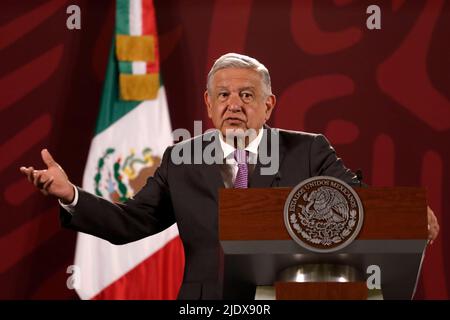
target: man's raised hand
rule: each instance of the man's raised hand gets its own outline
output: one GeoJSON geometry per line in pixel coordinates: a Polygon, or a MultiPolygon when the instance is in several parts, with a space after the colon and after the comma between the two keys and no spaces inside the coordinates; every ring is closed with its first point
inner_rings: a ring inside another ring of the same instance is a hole
{"type": "Polygon", "coordinates": [[[47,149],[42,149],[41,154],[43,161],[47,167],[47,169],[40,170],[36,170],[32,167],[21,167],[20,171],[27,176],[28,180],[32,183],[45,195],[52,195],[60,199],[64,203],[72,203],[75,194],[74,187],[70,182],[65,172],[53,158],[50,154],[47,149]]]}

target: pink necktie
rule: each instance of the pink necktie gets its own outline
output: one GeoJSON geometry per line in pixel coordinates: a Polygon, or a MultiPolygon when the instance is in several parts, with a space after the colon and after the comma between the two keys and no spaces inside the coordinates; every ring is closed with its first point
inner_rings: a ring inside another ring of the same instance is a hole
{"type": "Polygon", "coordinates": [[[247,155],[247,151],[245,150],[240,149],[236,149],[234,153],[234,157],[238,164],[238,170],[234,184],[234,188],[248,188],[248,176],[247,155]]]}

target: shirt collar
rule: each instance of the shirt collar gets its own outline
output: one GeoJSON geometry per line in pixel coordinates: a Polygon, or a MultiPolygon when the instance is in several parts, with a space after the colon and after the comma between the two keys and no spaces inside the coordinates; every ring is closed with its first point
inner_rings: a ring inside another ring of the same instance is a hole
{"type": "MultiPolygon", "coordinates": [[[[246,150],[250,153],[256,155],[257,155],[259,145],[262,139],[263,135],[263,128],[261,128],[256,138],[252,141],[249,144],[245,149],[246,150]]],[[[219,131],[219,139],[220,143],[223,153],[224,158],[226,158],[236,150],[234,147],[226,143],[223,138],[221,133],[219,131]]]]}

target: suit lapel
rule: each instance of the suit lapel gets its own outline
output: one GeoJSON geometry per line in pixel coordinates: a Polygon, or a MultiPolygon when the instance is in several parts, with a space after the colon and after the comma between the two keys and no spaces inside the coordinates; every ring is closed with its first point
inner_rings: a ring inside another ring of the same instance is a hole
{"type": "MultiPolygon", "coordinates": [[[[202,163],[199,167],[202,174],[203,181],[209,190],[211,190],[215,197],[217,202],[218,188],[225,188],[222,176],[220,172],[220,164],[215,163],[213,164],[207,164],[202,161],[202,163]]],[[[208,148],[214,148],[214,151],[219,152],[217,158],[223,159],[223,155],[217,135],[217,132],[213,132],[211,133],[206,133],[205,135],[206,139],[202,142],[203,146],[202,151],[204,152],[207,147],[209,151],[212,150],[208,148]]]]}
{"type": "Polygon", "coordinates": [[[272,143],[278,141],[279,145],[278,155],[279,157],[279,165],[280,167],[285,153],[285,146],[279,138],[279,133],[275,130],[273,130],[269,127],[265,125],[263,129],[264,133],[258,149],[258,154],[257,163],[254,170],[250,177],[249,182],[249,187],[254,188],[265,188],[272,187],[275,179],[278,175],[279,170],[273,174],[269,174],[261,175],[261,169],[265,167],[269,167],[271,163],[267,164],[262,164],[260,157],[263,148],[266,143],[268,151],[265,152],[266,156],[269,154],[273,157],[272,152],[272,143]],[[275,137],[277,141],[274,140],[275,137]]]}

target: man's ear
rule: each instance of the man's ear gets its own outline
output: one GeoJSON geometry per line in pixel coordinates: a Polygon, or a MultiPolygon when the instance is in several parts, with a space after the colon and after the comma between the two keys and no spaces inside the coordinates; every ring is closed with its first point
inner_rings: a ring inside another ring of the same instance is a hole
{"type": "Polygon", "coordinates": [[[210,99],[210,97],[208,93],[208,90],[205,90],[204,95],[204,100],[207,110],[208,116],[211,120],[212,116],[212,105],[210,99]]]}
{"type": "Polygon", "coordinates": [[[266,121],[268,121],[275,106],[276,102],[276,96],[272,94],[266,98],[265,107],[266,105],[266,118],[265,116],[266,121]]]}

